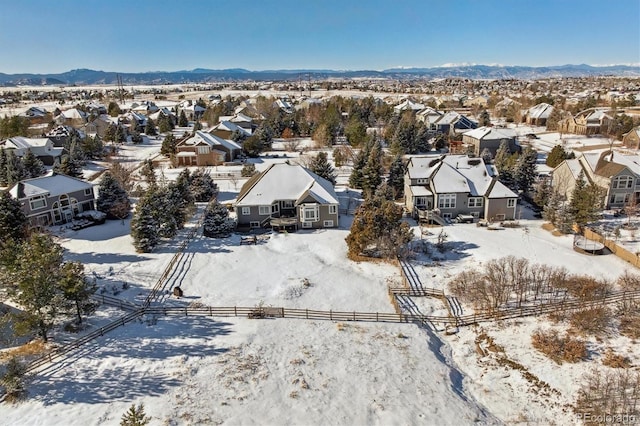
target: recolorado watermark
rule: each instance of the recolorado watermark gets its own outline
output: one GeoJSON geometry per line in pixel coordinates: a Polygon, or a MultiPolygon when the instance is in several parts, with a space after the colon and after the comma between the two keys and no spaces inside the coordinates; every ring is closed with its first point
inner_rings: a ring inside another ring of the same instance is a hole
{"type": "Polygon", "coordinates": [[[593,414],[588,412],[586,413],[578,413],[576,417],[585,424],[597,423],[598,424],[612,424],[635,425],[640,421],[640,418],[633,414],[593,414]]]}

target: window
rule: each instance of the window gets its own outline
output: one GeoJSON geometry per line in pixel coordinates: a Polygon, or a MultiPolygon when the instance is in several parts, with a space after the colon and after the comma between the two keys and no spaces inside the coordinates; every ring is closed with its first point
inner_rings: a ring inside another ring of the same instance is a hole
{"type": "Polygon", "coordinates": [[[331,214],[337,214],[338,210],[338,206],[336,205],[330,205],[328,209],[330,215],[331,214]]]}
{"type": "Polygon", "coordinates": [[[615,189],[628,189],[632,188],[634,182],[634,178],[630,176],[617,176],[612,182],[612,188],[615,189]]]}
{"type": "Polygon", "coordinates": [[[40,196],[30,199],[30,206],[31,210],[34,210],[46,207],[46,198],[43,196],[40,196]]]}
{"type": "Polygon", "coordinates": [[[415,197],[415,205],[418,206],[425,206],[427,203],[427,197],[421,196],[417,197],[415,197]]]}
{"type": "Polygon", "coordinates": [[[481,197],[471,197],[470,199],[469,197],[468,206],[470,208],[475,208],[482,207],[483,205],[483,198],[481,197]]]}
{"type": "Polygon", "coordinates": [[[271,213],[278,213],[279,211],[279,205],[276,201],[276,203],[272,204],[271,209],[271,213]]]}
{"type": "Polygon", "coordinates": [[[442,216],[444,220],[450,221],[451,219],[451,213],[444,213],[442,216]]]}
{"type": "Polygon", "coordinates": [[[271,206],[259,206],[259,215],[270,215],[271,213],[271,206]]]}
{"type": "Polygon", "coordinates": [[[282,201],[282,208],[285,209],[290,209],[294,207],[294,201],[290,200],[286,200],[282,201]]]}
{"type": "Polygon", "coordinates": [[[87,196],[91,196],[93,191],[92,192],[92,188],[86,188],[84,191],[84,195],[87,196]]]}
{"type": "Polygon", "coordinates": [[[210,147],[208,146],[198,146],[197,149],[197,153],[200,154],[209,154],[210,152],[210,147]]]}
{"type": "Polygon", "coordinates": [[[626,203],[628,202],[630,198],[630,194],[620,193],[615,193],[611,195],[610,202],[612,204],[621,204],[626,203]]]}
{"type": "Polygon", "coordinates": [[[317,205],[303,205],[301,208],[301,212],[302,222],[315,222],[319,220],[318,207],[317,205]]]}
{"type": "Polygon", "coordinates": [[[259,228],[260,226],[260,222],[256,221],[251,221],[250,224],[250,228],[259,228]]]}
{"type": "Polygon", "coordinates": [[[323,221],[323,226],[326,227],[333,227],[334,225],[334,221],[332,220],[327,220],[323,221]]]}
{"type": "Polygon", "coordinates": [[[473,212],[471,213],[473,217],[477,219],[478,217],[479,219],[479,212],[473,212]]]}
{"type": "Polygon", "coordinates": [[[439,208],[452,209],[456,207],[456,194],[441,194],[438,198],[438,206],[439,208]]]}
{"type": "Polygon", "coordinates": [[[242,207],[241,212],[242,215],[246,216],[250,215],[250,207],[242,207]]]}
{"type": "Polygon", "coordinates": [[[302,228],[312,228],[312,223],[310,222],[302,222],[302,228]]]}
{"type": "Polygon", "coordinates": [[[418,178],[416,181],[417,184],[428,184],[428,179],[424,178],[418,178]]]}
{"type": "Polygon", "coordinates": [[[516,199],[508,199],[507,202],[507,208],[514,208],[516,204],[516,199]]]}

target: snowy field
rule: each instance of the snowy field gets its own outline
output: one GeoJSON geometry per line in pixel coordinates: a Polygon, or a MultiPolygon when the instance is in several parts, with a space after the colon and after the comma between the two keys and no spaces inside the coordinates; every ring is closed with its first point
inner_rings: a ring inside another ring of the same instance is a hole
{"type": "MultiPolygon", "coordinates": [[[[564,406],[573,402],[579,378],[591,363],[557,366],[530,347],[530,333],[544,322],[541,318],[482,325],[483,330],[505,348],[506,356],[519,363],[560,393],[538,390],[517,371],[498,365],[492,355],[480,357],[474,349],[479,329],[467,328],[452,336],[435,335],[412,324],[376,324],[284,319],[254,320],[239,318],[147,318],[121,328],[83,348],[69,359],[51,364],[30,386],[30,399],[18,405],[0,405],[0,414],[7,424],[117,424],[122,413],[133,403],[144,403],[155,424],[408,424],[537,423],[574,424],[575,417],[564,406]]],[[[240,245],[239,235],[220,240],[195,236],[165,290],[179,284],[186,294],[180,299],[167,294],[160,299],[167,305],[201,303],[215,306],[264,305],[322,309],[393,312],[385,286],[399,279],[398,268],[385,263],[358,263],[346,260],[346,238],[350,217],[342,217],[341,229],[269,235],[257,245],[240,245]]],[[[424,285],[445,289],[450,278],[460,270],[480,267],[487,260],[511,254],[526,257],[534,262],[566,266],[570,271],[613,278],[630,267],[614,256],[587,257],[572,251],[572,237],[555,237],[540,228],[541,221],[521,221],[526,227],[491,231],[473,224],[431,228],[430,240],[444,228],[450,250],[435,260],[418,257],[413,263],[424,285]]],[[[68,259],[81,260],[108,294],[141,303],[174,254],[177,243],[168,242],[149,255],[134,253],[127,222],[112,221],[102,226],[65,232],[61,239],[68,259]]],[[[90,322],[94,329],[118,317],[116,308],[102,309],[90,322]]],[[[418,298],[414,300],[424,311],[442,312],[438,300],[418,298]]],[[[633,348],[632,344],[619,338],[614,343],[620,348],[633,348]]]]}

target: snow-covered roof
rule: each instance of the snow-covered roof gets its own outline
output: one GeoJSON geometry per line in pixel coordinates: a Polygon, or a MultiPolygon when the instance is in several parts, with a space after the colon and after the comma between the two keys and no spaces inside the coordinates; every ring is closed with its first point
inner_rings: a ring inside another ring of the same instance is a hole
{"type": "Polygon", "coordinates": [[[486,127],[482,127],[465,132],[464,135],[479,140],[515,139],[516,135],[515,129],[502,128],[486,127]]]}
{"type": "Polygon", "coordinates": [[[613,158],[611,153],[608,153],[603,156],[604,160],[626,167],[633,173],[638,176],[640,176],[640,155],[636,154],[628,155],[630,154],[613,153],[613,158]]]}
{"type": "Polygon", "coordinates": [[[58,117],[62,116],[65,119],[85,119],[86,117],[86,113],[76,108],[72,108],[61,112],[59,116],[58,117]]]}
{"type": "Polygon", "coordinates": [[[429,189],[424,186],[411,186],[411,191],[414,196],[432,196],[433,194],[429,189]]]}
{"type": "Polygon", "coordinates": [[[530,118],[539,119],[544,118],[548,118],[553,110],[553,106],[546,103],[541,103],[532,107],[527,110],[527,114],[530,118]]]}
{"type": "Polygon", "coordinates": [[[490,190],[488,194],[486,194],[487,198],[491,199],[508,198],[516,198],[519,196],[503,184],[500,181],[496,180],[493,186],[490,190]]]}
{"type": "Polygon", "coordinates": [[[20,136],[16,136],[8,139],[5,144],[8,148],[10,146],[16,149],[24,149],[31,148],[31,149],[39,147],[41,148],[53,144],[49,138],[29,138],[20,136]]]}
{"type": "Polygon", "coordinates": [[[50,176],[45,176],[21,181],[12,187],[9,191],[12,196],[18,199],[29,198],[38,195],[47,195],[51,197],[83,190],[93,187],[93,184],[79,179],[64,175],[58,174],[50,176]]]}
{"type": "Polygon", "coordinates": [[[408,110],[417,111],[424,109],[425,107],[424,105],[413,101],[409,99],[406,99],[406,100],[399,104],[393,107],[396,112],[404,111],[408,110]]]}
{"type": "Polygon", "coordinates": [[[197,145],[201,143],[205,143],[214,149],[217,146],[222,146],[229,150],[240,150],[243,148],[241,146],[232,140],[224,139],[209,133],[201,131],[196,131],[196,134],[190,138],[184,141],[184,145],[197,145]]]}
{"type": "Polygon", "coordinates": [[[208,131],[217,130],[224,130],[232,132],[236,131],[250,136],[250,132],[243,128],[230,121],[225,121],[220,122],[215,126],[208,131]]]}
{"type": "Polygon", "coordinates": [[[448,125],[455,123],[461,116],[460,114],[454,111],[450,111],[440,117],[441,118],[434,122],[438,124],[439,125],[445,125],[450,124],[448,125]]]}
{"type": "Polygon", "coordinates": [[[338,198],[330,182],[307,169],[299,165],[292,165],[284,163],[279,163],[272,165],[254,179],[246,182],[247,188],[243,187],[236,203],[237,206],[271,205],[275,200],[300,200],[306,193],[322,204],[338,204],[338,198]]]}

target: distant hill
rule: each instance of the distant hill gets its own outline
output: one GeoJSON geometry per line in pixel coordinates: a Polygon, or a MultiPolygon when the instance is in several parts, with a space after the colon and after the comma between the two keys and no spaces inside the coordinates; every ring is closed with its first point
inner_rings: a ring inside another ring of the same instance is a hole
{"type": "Polygon", "coordinates": [[[87,69],[79,69],[57,74],[0,74],[0,85],[6,86],[25,85],[73,85],[116,84],[118,74],[124,84],[154,84],[201,83],[227,81],[279,81],[311,78],[315,79],[338,78],[387,78],[392,79],[437,78],[502,79],[537,79],[553,77],[578,77],[610,75],[640,77],[640,66],[617,65],[597,67],[584,64],[541,67],[474,65],[447,66],[427,68],[393,68],[380,71],[370,70],[341,71],[335,70],[309,70],[305,69],[252,71],[238,68],[217,70],[197,68],[198,69],[170,72],[160,71],[137,73],[123,73],[99,71],[87,69]]]}

